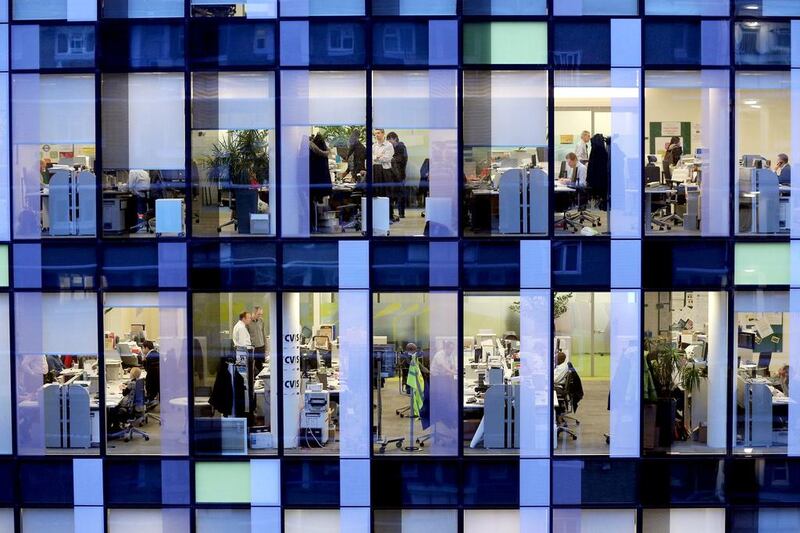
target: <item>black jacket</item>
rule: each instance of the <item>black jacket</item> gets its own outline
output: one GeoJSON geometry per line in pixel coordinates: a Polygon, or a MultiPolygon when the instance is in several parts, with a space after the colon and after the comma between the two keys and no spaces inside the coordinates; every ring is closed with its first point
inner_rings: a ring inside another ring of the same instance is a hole
{"type": "Polygon", "coordinates": [[[605,140],[602,134],[595,134],[591,139],[591,149],[587,171],[587,184],[592,190],[595,196],[606,197],[609,187],[609,158],[605,140]]]}
{"type": "Polygon", "coordinates": [[[208,403],[217,411],[225,416],[229,416],[233,413],[238,417],[245,417],[245,385],[244,380],[240,373],[235,370],[235,366],[230,366],[230,371],[228,363],[234,361],[229,358],[221,358],[213,388],[208,403]],[[233,373],[233,386],[231,379],[231,370],[233,373]]]}
{"type": "Polygon", "coordinates": [[[584,393],[581,380],[577,372],[572,364],[568,362],[569,371],[566,382],[566,390],[572,404],[572,411],[576,412],[579,403],[584,396],[584,393]]]}
{"type": "Polygon", "coordinates": [[[395,179],[398,183],[404,183],[406,178],[406,170],[408,159],[408,154],[407,149],[404,143],[399,141],[394,146],[394,153],[391,164],[395,179]]]}

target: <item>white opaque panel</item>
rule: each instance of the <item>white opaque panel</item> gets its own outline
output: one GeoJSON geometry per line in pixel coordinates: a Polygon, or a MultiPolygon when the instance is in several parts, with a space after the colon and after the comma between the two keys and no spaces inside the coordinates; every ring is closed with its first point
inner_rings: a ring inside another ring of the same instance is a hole
{"type": "MultiPolygon", "coordinates": [[[[368,457],[359,459],[352,459],[342,458],[339,463],[340,467],[340,506],[345,507],[361,507],[369,509],[370,505],[371,478],[370,474],[371,470],[370,459],[368,457]]],[[[364,442],[369,443],[368,435],[364,442]]]]}
{"type": "Polygon", "coordinates": [[[609,510],[593,509],[553,509],[553,533],[634,533],[636,529],[636,514],[634,510],[620,509],[609,510]]]}
{"type": "Polygon", "coordinates": [[[550,287],[551,266],[551,250],[550,241],[546,240],[520,240],[520,286],[522,289],[529,288],[546,288],[550,287]]]}
{"type": "MultiPolygon", "coordinates": [[[[519,412],[520,422],[520,457],[549,457],[552,446],[551,433],[551,412],[553,399],[550,386],[551,352],[550,348],[551,298],[549,288],[540,289],[521,289],[520,295],[520,396],[522,405],[519,412]]],[[[524,262],[521,269],[526,267],[524,262]]]]}
{"type": "Polygon", "coordinates": [[[762,16],[767,17],[777,17],[800,16],[800,4],[795,0],[760,0],[762,16]]]}
{"type": "Polygon", "coordinates": [[[611,85],[613,89],[611,95],[610,156],[611,174],[610,178],[611,212],[609,221],[612,237],[624,237],[635,238],[641,236],[641,209],[642,175],[641,147],[643,142],[641,125],[640,68],[613,68],[611,72],[611,85]]]}
{"type": "Polygon", "coordinates": [[[309,35],[309,20],[289,20],[280,22],[280,66],[307,66],[309,63],[309,54],[311,42],[309,35]]]}
{"type": "Polygon", "coordinates": [[[217,533],[223,531],[226,533],[251,533],[251,513],[249,509],[198,509],[196,512],[196,522],[195,533],[217,533]]]}
{"type": "Polygon", "coordinates": [[[364,15],[364,5],[366,0],[343,0],[335,2],[330,2],[326,0],[280,0],[280,13],[282,17],[332,16],[343,16],[364,15]]]}
{"type": "Polygon", "coordinates": [[[275,127],[275,95],[274,72],[254,72],[252,73],[218,73],[218,82],[219,128],[232,130],[241,129],[271,129],[275,127]]]}
{"type": "Polygon", "coordinates": [[[709,533],[725,533],[725,509],[645,509],[643,514],[644,530],[660,533],[683,533],[687,531],[701,531],[709,533]]]}
{"type": "MultiPolygon", "coordinates": [[[[613,19],[610,21],[611,27],[611,67],[632,67],[641,66],[642,61],[641,54],[642,25],[640,19],[613,19]]],[[[634,6],[634,13],[636,9],[634,6]]]]}
{"type": "Polygon", "coordinates": [[[405,509],[401,511],[401,526],[398,533],[418,533],[421,531],[435,531],[438,533],[456,533],[458,526],[457,510],[433,509],[415,509],[413,510],[405,509]]]}
{"type": "Polygon", "coordinates": [[[281,122],[284,126],[291,125],[341,125],[364,124],[366,113],[366,93],[365,76],[364,72],[300,71],[283,71],[281,75],[281,91],[282,97],[281,122]]]}
{"type": "MultiPolygon", "coordinates": [[[[0,454],[10,454],[12,450],[12,432],[10,362],[10,331],[9,298],[7,294],[2,294],[0,298],[0,454]]],[[[2,518],[0,518],[0,525],[2,525],[2,518]]]]}
{"type": "Polygon", "coordinates": [[[525,530],[520,529],[520,518],[518,510],[508,510],[495,509],[491,510],[464,510],[464,533],[485,533],[489,531],[493,533],[518,533],[525,530]]]}
{"type": "Polygon", "coordinates": [[[370,446],[370,414],[371,410],[370,389],[370,373],[371,357],[368,334],[370,322],[369,309],[369,290],[342,289],[339,293],[339,308],[340,380],[341,386],[339,410],[340,414],[340,454],[342,458],[369,458],[370,446]]]}
{"type": "Polygon", "coordinates": [[[15,528],[14,521],[14,510],[7,508],[2,508],[0,511],[0,531],[8,532],[9,533],[13,532],[15,528]]]}
{"type": "Polygon", "coordinates": [[[300,510],[292,509],[285,511],[284,518],[284,533],[337,533],[341,532],[340,523],[339,510],[321,510],[317,509],[311,510],[300,510]]]}
{"type": "Polygon", "coordinates": [[[611,436],[609,454],[613,457],[639,457],[640,430],[641,344],[640,315],[641,297],[640,291],[626,290],[611,290],[610,334],[610,371],[611,375],[610,388],[610,432],[611,436]]]}
{"type": "Polygon", "coordinates": [[[186,294],[181,292],[162,292],[157,293],[158,303],[160,370],[159,402],[170,405],[168,410],[161,410],[161,439],[160,448],[151,452],[163,455],[184,455],[188,453],[188,430],[189,408],[182,400],[189,397],[187,378],[188,359],[186,294]]]}
{"type": "Polygon", "coordinates": [[[108,533],[188,533],[190,529],[190,522],[189,509],[168,508],[164,509],[112,509],[108,511],[108,533]]]}
{"type": "Polygon", "coordinates": [[[250,533],[282,533],[281,522],[281,507],[253,507],[250,509],[251,517],[251,528],[250,533]]]}
{"type": "Polygon", "coordinates": [[[456,70],[434,70],[401,72],[393,71],[378,71],[373,73],[373,126],[379,128],[457,128],[456,91],[457,87],[456,70]]]}
{"type": "Polygon", "coordinates": [[[550,503],[550,461],[547,459],[528,459],[522,458],[520,461],[520,506],[525,507],[533,507],[548,506],[550,503]]]}
{"type": "Polygon", "coordinates": [[[20,521],[21,523],[21,531],[25,533],[51,533],[57,531],[60,533],[72,533],[76,531],[74,521],[74,514],[72,509],[22,509],[20,521]]]}
{"type": "Polygon", "coordinates": [[[62,75],[16,74],[12,76],[13,143],[18,144],[95,143],[95,91],[94,76],[90,74],[62,75]]]}
{"type": "MultiPolygon", "coordinates": [[[[399,0],[399,15],[456,15],[456,4],[455,0],[399,0]]],[[[377,0],[380,2],[385,0],[377,0]]]]}
{"type": "Polygon", "coordinates": [[[39,323],[42,337],[41,353],[67,355],[93,355],[98,353],[97,319],[97,301],[95,293],[75,293],[17,293],[17,322],[24,321],[28,311],[32,312],[38,308],[42,312],[37,316],[31,318],[39,323]]]}
{"type": "Polygon", "coordinates": [[[706,16],[728,16],[729,12],[730,0],[645,0],[645,14],[650,15],[655,15],[676,16],[683,15],[706,16]]]}
{"type": "Polygon", "coordinates": [[[555,16],[581,15],[635,15],[638,11],[638,0],[555,0],[553,6],[555,16]]]}
{"type": "Polygon", "coordinates": [[[430,420],[431,430],[430,453],[438,455],[457,455],[459,446],[458,437],[459,414],[458,395],[458,364],[459,354],[457,349],[462,345],[458,340],[458,295],[454,292],[431,292],[429,296],[430,367],[429,390],[430,420]]]}
{"type": "Polygon", "coordinates": [[[342,507],[339,514],[339,531],[359,533],[370,533],[371,514],[369,507],[342,507]]]}
{"type": "Polygon", "coordinates": [[[74,493],[73,502],[75,506],[102,506],[104,501],[103,492],[103,460],[98,458],[81,458],[79,459],[73,459],[73,491],[74,493]]]}
{"type": "Polygon", "coordinates": [[[280,492],[280,461],[273,459],[254,459],[250,461],[251,471],[251,505],[256,506],[280,506],[281,499],[280,492]]]}
{"type": "Polygon", "coordinates": [[[163,73],[137,73],[129,75],[128,109],[129,131],[129,168],[138,168],[153,170],[183,169],[185,164],[184,83],[183,74],[163,73]]]}
{"type": "Polygon", "coordinates": [[[97,2],[93,0],[13,0],[13,17],[15,21],[30,20],[54,20],[87,21],[97,20],[97,2]]]}
{"type": "Polygon", "coordinates": [[[147,293],[104,293],[103,305],[107,308],[121,307],[132,308],[150,307],[155,308],[159,306],[159,300],[158,293],[149,292],[147,293]]]}
{"type": "Polygon", "coordinates": [[[310,126],[284,126],[281,130],[281,206],[280,213],[282,224],[282,235],[287,236],[308,236],[310,231],[309,203],[310,199],[309,186],[309,144],[310,126]]]}
{"type": "Polygon", "coordinates": [[[520,532],[531,533],[550,533],[550,515],[548,507],[522,507],[520,510],[520,532]]]}
{"type": "Polygon", "coordinates": [[[548,86],[547,72],[493,71],[491,75],[491,94],[486,96],[490,98],[491,108],[491,146],[546,146],[548,86]]]}

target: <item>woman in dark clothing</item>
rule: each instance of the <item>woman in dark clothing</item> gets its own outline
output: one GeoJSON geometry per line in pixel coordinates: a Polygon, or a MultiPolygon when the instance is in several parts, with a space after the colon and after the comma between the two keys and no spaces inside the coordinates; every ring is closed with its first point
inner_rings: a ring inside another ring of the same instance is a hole
{"type": "Polygon", "coordinates": [[[682,148],[680,142],[680,138],[676,136],[673,136],[665,147],[666,150],[664,156],[662,166],[666,181],[671,181],[671,172],[670,165],[676,165],[682,156],[682,148]]]}
{"type": "Polygon", "coordinates": [[[605,137],[601,134],[595,134],[591,139],[591,148],[587,171],[587,185],[591,190],[591,194],[597,201],[597,207],[601,210],[606,211],[608,198],[609,184],[609,157],[605,137]]]}
{"type": "Polygon", "coordinates": [[[310,139],[309,146],[310,150],[309,165],[310,213],[312,230],[316,231],[315,204],[322,202],[323,198],[330,195],[332,191],[332,186],[328,161],[329,150],[322,134],[318,132],[310,139]]]}

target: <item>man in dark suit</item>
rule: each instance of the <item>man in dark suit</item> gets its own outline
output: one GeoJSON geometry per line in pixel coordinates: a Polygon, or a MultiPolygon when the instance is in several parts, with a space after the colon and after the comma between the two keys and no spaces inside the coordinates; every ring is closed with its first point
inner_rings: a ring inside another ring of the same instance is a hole
{"type": "Polygon", "coordinates": [[[408,153],[405,144],[399,140],[399,135],[395,132],[390,132],[387,136],[387,140],[394,146],[394,152],[391,163],[395,181],[394,201],[397,205],[398,209],[399,218],[404,218],[405,214],[406,200],[406,169],[408,161],[408,153]]]}

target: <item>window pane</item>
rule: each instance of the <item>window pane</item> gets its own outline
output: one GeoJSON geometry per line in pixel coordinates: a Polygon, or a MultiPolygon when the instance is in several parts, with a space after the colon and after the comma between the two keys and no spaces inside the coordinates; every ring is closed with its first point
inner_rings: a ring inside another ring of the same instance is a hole
{"type": "MultiPolygon", "coordinates": [[[[0,454],[10,454],[12,450],[12,403],[10,369],[10,333],[9,298],[8,294],[1,294],[0,299],[0,454]]],[[[4,520],[0,519],[0,525],[4,520]]]]}
{"type": "Polygon", "coordinates": [[[646,23],[645,30],[646,34],[645,45],[645,63],[660,65],[727,65],[729,61],[729,27],[727,21],[707,21],[669,22],[655,21],[646,23]]]}
{"type": "Polygon", "coordinates": [[[193,73],[192,81],[192,182],[199,193],[192,197],[193,227],[194,234],[207,237],[216,236],[274,234],[276,223],[274,208],[276,204],[275,175],[275,97],[274,74],[270,72],[254,73],[193,73]]]}
{"type": "MultiPolygon", "coordinates": [[[[90,21],[97,20],[97,4],[91,0],[52,0],[44,2],[40,0],[13,0],[13,20],[59,20],[90,21]]],[[[2,7],[7,7],[5,1],[2,7]]]]}
{"type": "Polygon", "coordinates": [[[512,15],[547,15],[547,6],[545,0],[463,0],[463,15],[491,15],[495,16],[512,15]]]}
{"type": "Polygon", "coordinates": [[[400,1],[372,0],[372,14],[380,16],[415,15],[456,15],[456,4],[455,0],[404,0],[400,1]]]}
{"type": "Polygon", "coordinates": [[[189,35],[189,57],[192,65],[199,67],[270,65],[275,63],[275,23],[235,23],[224,20],[202,18],[192,19],[189,35]]]}
{"type": "Polygon", "coordinates": [[[15,238],[38,239],[42,236],[95,235],[95,204],[96,178],[93,172],[95,155],[94,75],[61,75],[15,74],[12,78],[12,93],[14,201],[15,238]]]}
{"type": "Polygon", "coordinates": [[[734,283],[738,285],[789,285],[791,262],[789,243],[740,243],[735,244],[735,272],[734,283]]]}
{"type": "Polygon", "coordinates": [[[736,59],[736,65],[791,65],[791,31],[789,22],[746,21],[748,22],[737,22],[734,27],[736,59]]]}
{"type": "Polygon", "coordinates": [[[490,23],[465,23],[463,27],[463,59],[465,64],[547,64],[547,24],[537,22],[492,22],[490,23]]]}
{"type": "Polygon", "coordinates": [[[103,5],[103,16],[106,18],[151,18],[182,17],[184,8],[182,0],[104,0],[103,5]]]}
{"type": "Polygon", "coordinates": [[[22,509],[20,513],[21,531],[28,533],[44,533],[55,530],[71,533],[75,532],[74,513],[73,509],[22,509]]]}
{"type": "Polygon", "coordinates": [[[360,16],[365,14],[364,9],[364,4],[366,0],[341,0],[333,4],[325,0],[280,0],[280,9],[281,17],[298,17],[321,16],[360,16]]]}
{"type": "Polygon", "coordinates": [[[584,533],[590,532],[595,533],[631,533],[636,531],[636,512],[632,510],[577,509],[553,509],[553,531],[566,531],[584,533]]]}
{"type": "Polygon", "coordinates": [[[264,19],[269,18],[273,19],[277,17],[277,0],[243,0],[239,2],[233,1],[205,0],[191,0],[191,15],[194,17],[244,17],[252,19],[264,19]]]}
{"type": "Polygon", "coordinates": [[[571,2],[560,1],[554,2],[554,7],[555,15],[559,16],[578,15],[636,15],[638,12],[638,0],[576,0],[571,2]]]}
{"type": "Polygon", "coordinates": [[[737,204],[735,229],[740,234],[787,234],[791,226],[790,215],[790,162],[788,154],[792,154],[790,87],[790,76],[788,72],[737,72],[735,102],[737,131],[736,136],[736,156],[739,163],[735,177],[737,204]]]}
{"type": "Polygon", "coordinates": [[[558,22],[554,28],[552,50],[553,64],[577,67],[583,65],[605,65],[610,63],[610,24],[606,22],[597,23],[575,22],[558,22]],[[580,40],[575,38],[581,36],[580,40]]]}
{"type": "Polygon", "coordinates": [[[668,16],[685,15],[710,16],[727,16],[729,11],[729,0],[645,0],[645,13],[648,15],[664,15],[668,16]]]}
{"type": "Polygon", "coordinates": [[[339,509],[333,510],[292,510],[284,511],[284,533],[339,533],[340,513],[339,509]]]}
{"type": "Polygon", "coordinates": [[[699,528],[710,533],[723,533],[725,529],[725,509],[681,509],[673,508],[671,509],[645,509],[643,515],[643,528],[647,531],[659,531],[665,533],[678,533],[691,528],[699,528]]]}
{"type": "Polygon", "coordinates": [[[405,509],[401,510],[375,510],[374,515],[374,531],[413,531],[432,528],[441,533],[455,533],[458,529],[458,519],[456,510],[433,509],[429,510],[405,509]]]}
{"type": "Polygon", "coordinates": [[[800,15],[800,6],[793,0],[735,0],[736,15],[743,16],[753,16],[776,17],[796,16],[800,15]]]}
{"type": "Polygon", "coordinates": [[[95,27],[86,25],[54,26],[25,25],[12,27],[12,69],[34,69],[89,68],[94,66],[96,46],[95,27]]]}
{"type": "Polygon", "coordinates": [[[174,508],[166,509],[108,509],[107,529],[108,533],[125,533],[160,532],[168,531],[178,533],[188,533],[190,529],[190,509],[174,508]]]}

